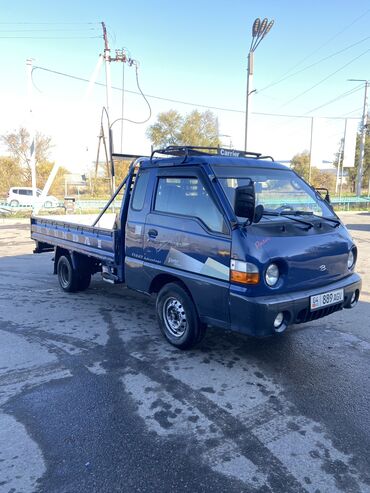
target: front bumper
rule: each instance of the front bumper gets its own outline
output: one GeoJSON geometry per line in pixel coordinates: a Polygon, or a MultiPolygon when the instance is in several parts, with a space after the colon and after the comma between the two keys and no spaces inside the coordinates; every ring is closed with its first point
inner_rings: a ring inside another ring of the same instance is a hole
{"type": "Polygon", "coordinates": [[[230,294],[230,305],[231,327],[232,330],[259,337],[269,336],[278,331],[283,331],[274,329],[273,323],[278,312],[284,312],[284,324],[281,328],[283,329],[292,324],[308,322],[328,315],[343,308],[350,308],[350,301],[354,292],[359,295],[361,288],[361,277],[354,273],[344,279],[318,288],[280,295],[275,295],[260,297],[248,297],[232,292],[230,294]],[[315,311],[310,312],[310,297],[315,295],[342,288],[344,289],[344,299],[341,303],[321,308],[315,311]]]}

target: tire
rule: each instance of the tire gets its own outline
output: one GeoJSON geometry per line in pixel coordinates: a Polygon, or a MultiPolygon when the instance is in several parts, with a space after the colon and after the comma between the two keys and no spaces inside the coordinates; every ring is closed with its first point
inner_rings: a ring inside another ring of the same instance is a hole
{"type": "Polygon", "coordinates": [[[78,282],[78,290],[81,291],[87,290],[89,286],[91,281],[91,275],[90,273],[86,273],[88,274],[80,275],[78,282]]]}
{"type": "Polygon", "coordinates": [[[47,208],[51,208],[53,204],[52,203],[51,201],[47,201],[44,203],[44,207],[47,208]]]}
{"type": "Polygon", "coordinates": [[[19,201],[17,200],[11,200],[10,202],[10,206],[14,207],[18,207],[19,205],[19,201]]]}
{"type": "Polygon", "coordinates": [[[66,292],[75,292],[79,290],[79,286],[80,278],[77,271],[73,267],[70,257],[62,255],[58,261],[57,268],[57,272],[59,283],[62,289],[66,292]]]}
{"type": "Polygon", "coordinates": [[[161,332],[170,344],[182,350],[192,348],[202,340],[205,334],[206,326],[200,322],[195,305],[189,295],[179,284],[173,283],[169,283],[162,288],[157,296],[156,307],[157,317],[161,332]]]}

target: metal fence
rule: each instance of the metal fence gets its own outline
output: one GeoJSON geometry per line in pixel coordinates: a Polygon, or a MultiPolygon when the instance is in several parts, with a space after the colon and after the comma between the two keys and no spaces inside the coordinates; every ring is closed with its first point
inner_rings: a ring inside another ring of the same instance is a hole
{"type": "MultiPolygon", "coordinates": [[[[370,196],[365,197],[332,197],[331,202],[336,210],[344,210],[369,209],[370,201],[370,196]]],[[[75,212],[81,213],[88,210],[99,210],[103,209],[107,202],[107,200],[76,200],[74,206],[75,212]]],[[[24,205],[12,206],[4,202],[0,204],[0,213],[7,215],[22,211],[30,211],[33,207],[24,205]]],[[[64,210],[64,203],[60,202],[57,207],[53,207],[43,208],[44,211],[51,211],[49,212],[64,210]]],[[[114,208],[119,209],[121,205],[121,201],[118,200],[114,202],[114,208]]]]}

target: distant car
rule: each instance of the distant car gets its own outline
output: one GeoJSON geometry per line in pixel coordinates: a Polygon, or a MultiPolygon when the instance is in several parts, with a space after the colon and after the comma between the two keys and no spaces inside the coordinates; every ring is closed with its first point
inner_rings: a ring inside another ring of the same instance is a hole
{"type": "MultiPolygon", "coordinates": [[[[7,202],[10,206],[16,207],[20,205],[25,206],[32,206],[33,202],[32,187],[11,187],[8,193],[7,202]]],[[[55,196],[47,195],[44,200],[42,205],[47,208],[57,207],[59,205],[59,201],[55,196]]],[[[39,189],[36,190],[37,202],[39,203],[42,191],[39,189]]]]}

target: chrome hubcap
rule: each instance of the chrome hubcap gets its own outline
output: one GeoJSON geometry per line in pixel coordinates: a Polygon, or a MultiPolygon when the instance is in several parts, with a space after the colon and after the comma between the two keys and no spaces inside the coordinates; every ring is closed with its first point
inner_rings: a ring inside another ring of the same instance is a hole
{"type": "Polygon", "coordinates": [[[63,286],[64,287],[68,286],[69,282],[69,271],[68,267],[65,263],[62,263],[61,267],[60,265],[60,279],[63,286]]]}
{"type": "Polygon", "coordinates": [[[188,326],[187,321],[186,314],[184,308],[179,300],[173,297],[169,297],[165,302],[163,306],[163,318],[167,329],[171,335],[178,338],[182,336],[185,332],[188,326]]]}

